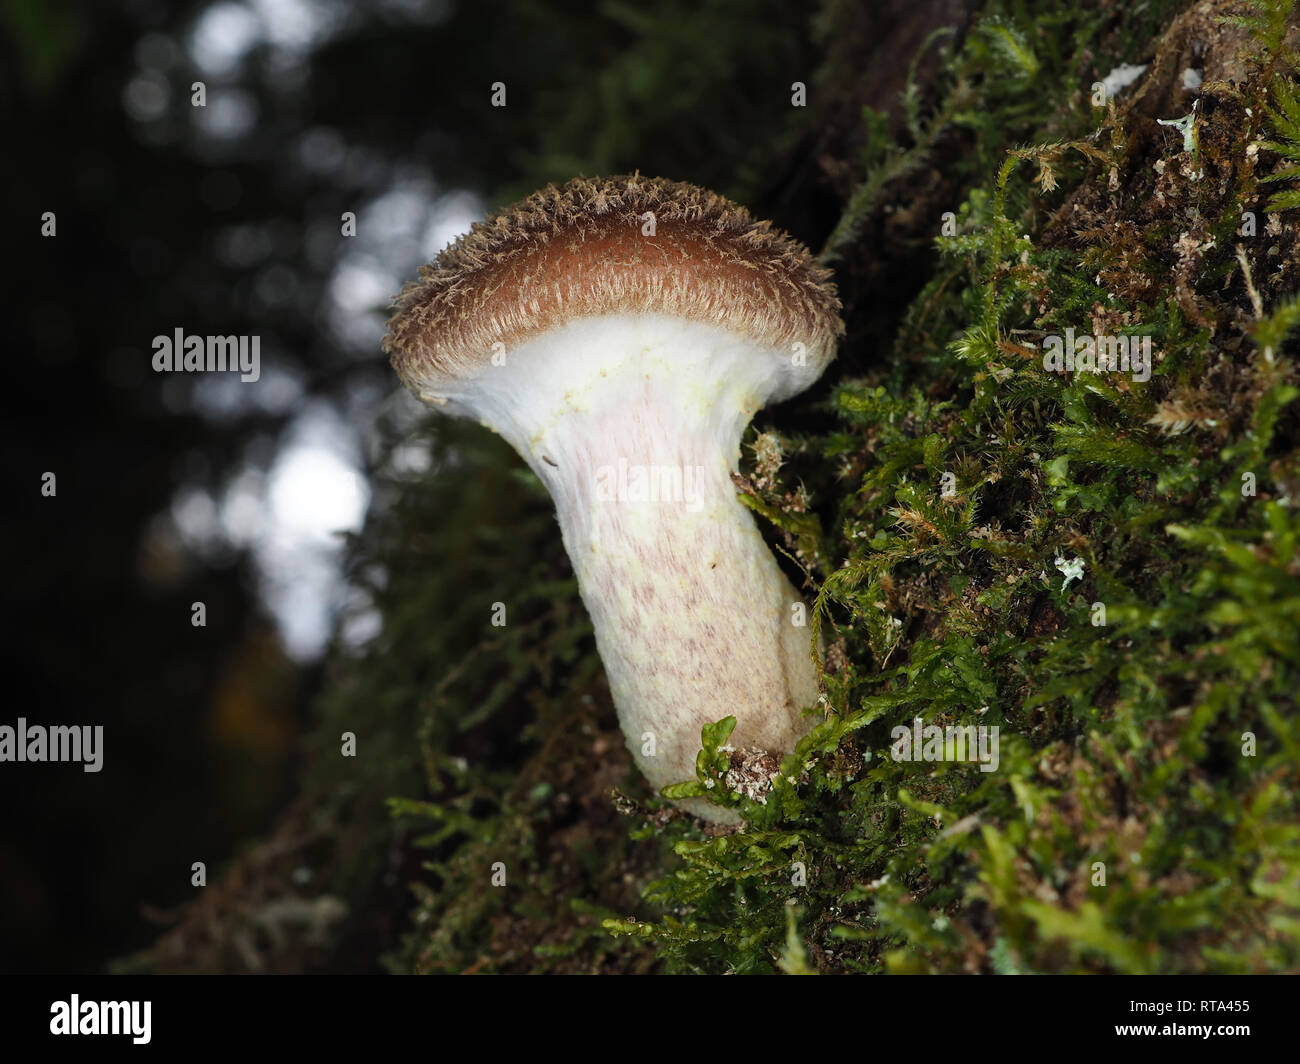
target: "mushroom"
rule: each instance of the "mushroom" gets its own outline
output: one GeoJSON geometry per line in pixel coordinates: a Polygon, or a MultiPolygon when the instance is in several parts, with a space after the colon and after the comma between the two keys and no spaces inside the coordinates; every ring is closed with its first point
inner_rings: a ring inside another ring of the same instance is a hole
{"type": "MultiPolygon", "coordinates": [[[[814,724],[802,711],[818,699],[816,671],[798,594],[783,574],[733,487],[743,431],[759,408],[809,388],[830,362],[843,329],[834,286],[802,245],[716,194],[691,185],[635,175],[552,185],[492,217],[448,247],[398,296],[383,347],[406,388],[449,414],[474,417],[509,441],[548,490],[593,628],[622,728],[637,765],[656,789],[693,778],[703,725],[735,715],[734,746],[780,759],[814,724]]],[[[706,820],[735,824],[739,817],[700,798],[678,804],[706,820]]]]}

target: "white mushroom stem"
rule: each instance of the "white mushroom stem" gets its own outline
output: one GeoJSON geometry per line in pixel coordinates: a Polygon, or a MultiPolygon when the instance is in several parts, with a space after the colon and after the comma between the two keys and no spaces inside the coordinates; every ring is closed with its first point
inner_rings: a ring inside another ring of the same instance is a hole
{"type": "MultiPolygon", "coordinates": [[[[733,714],[739,720],[731,741],[736,748],[758,747],[781,758],[815,722],[801,713],[819,693],[798,595],[778,566],[729,477],[738,464],[743,429],[763,402],[799,391],[795,353],[766,348],[714,327],[656,314],[602,316],[571,322],[506,353],[505,364],[487,368],[473,381],[445,387],[439,397],[476,416],[511,442],[547,486],[595,633],[626,740],[640,769],[655,788],[693,778],[702,725],[733,714]]],[[[700,800],[684,806],[713,820],[734,821],[735,817],[700,800]]]]}

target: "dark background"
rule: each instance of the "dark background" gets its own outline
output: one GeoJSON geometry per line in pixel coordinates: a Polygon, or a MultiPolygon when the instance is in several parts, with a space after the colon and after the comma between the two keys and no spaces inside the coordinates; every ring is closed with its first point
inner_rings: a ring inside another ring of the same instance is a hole
{"type": "MultiPolygon", "coordinates": [[[[10,482],[2,538],[7,576],[3,723],[103,724],[105,765],[97,775],[70,764],[0,764],[0,968],[15,971],[100,970],[156,938],[192,895],[191,862],[206,861],[210,883],[234,852],[261,836],[294,795],[330,644],[363,641],[374,623],[342,579],[340,532],[363,520],[376,413],[406,402],[378,349],[388,299],[419,264],[486,210],[577,174],[641,172],[699,183],[741,200],[817,247],[838,217],[838,197],[818,166],[825,136],[862,102],[817,98],[815,71],[839,43],[818,40],[818,19],[802,4],[697,1],[654,5],[577,2],[495,4],[426,0],[223,0],[213,3],[11,1],[0,7],[0,111],[4,116],[6,372],[3,442],[10,482]],[[151,370],[152,338],[181,326],[187,334],[260,335],[263,378],[255,385],[151,370]],[[793,81],[809,83],[810,112],[790,108],[793,81]],[[506,82],[507,108],[489,106],[494,81],[506,82]],[[340,235],[342,212],[356,212],[357,236],[340,235]],[[55,212],[57,236],[41,237],[41,215],[55,212]],[[190,105],[193,82],[206,84],[206,108],[190,105]],[[43,473],[57,474],[57,496],[41,496],[43,473]],[[206,604],[206,628],[191,625],[192,603],[206,604]]],[[[904,5],[887,5],[876,16],[878,30],[904,5]]],[[[923,24],[895,52],[910,58],[923,24]]]]}

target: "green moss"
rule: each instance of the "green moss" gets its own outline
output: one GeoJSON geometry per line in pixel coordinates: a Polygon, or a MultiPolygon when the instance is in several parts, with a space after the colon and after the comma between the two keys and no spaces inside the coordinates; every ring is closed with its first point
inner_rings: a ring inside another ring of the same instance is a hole
{"type": "Polygon", "coordinates": [[[432,473],[400,478],[354,552],[385,626],[365,652],[339,658],[318,756],[323,790],[338,779],[337,733],[354,729],[373,753],[348,766],[350,809],[385,846],[396,836],[420,854],[412,928],[388,962],[396,970],[794,972],[1167,972],[1283,970],[1300,966],[1300,431],[1296,353],[1300,253],[1289,212],[1299,127],[1290,75],[1291,3],[1263,2],[1245,29],[1164,4],[1067,12],[1027,2],[993,3],[962,42],[940,36],[926,46],[949,49],[938,83],[906,92],[899,132],[872,109],[863,114],[858,187],[825,253],[851,281],[872,253],[862,234],[943,154],[952,218],[917,217],[912,232],[934,240],[928,281],[904,311],[850,304],[849,313],[891,331],[895,343],[874,362],[849,347],[842,363],[871,368],[841,380],[800,432],[777,432],[788,412],[761,414],[742,494],[781,550],[818,588],[812,630],[823,646],[824,718],[786,761],[762,804],[716,785],[727,774],[726,721],[705,730],[697,776],[671,793],[707,795],[743,812],[743,831],[711,834],[646,791],[624,751],[592,640],[541,488],[478,429],[431,419],[417,434],[448,460],[432,473]],[[1080,334],[1151,336],[1153,374],[1064,374],[1043,368],[1043,340],[1070,327],[1080,334]],[[894,728],[924,725],[999,727],[998,768],[892,758],[894,728]],[[1196,151],[1156,120],[1188,113],[1176,86],[1185,41],[1247,71],[1236,85],[1207,74],[1195,114],[1196,151]],[[1150,59],[1148,81],[1098,109],[1088,87],[1119,62],[1150,59]],[[509,625],[490,627],[492,603],[506,603],[509,625]],[[1259,212],[1256,235],[1240,235],[1245,211],[1259,212]],[[399,834],[383,824],[385,796],[399,834]]]}

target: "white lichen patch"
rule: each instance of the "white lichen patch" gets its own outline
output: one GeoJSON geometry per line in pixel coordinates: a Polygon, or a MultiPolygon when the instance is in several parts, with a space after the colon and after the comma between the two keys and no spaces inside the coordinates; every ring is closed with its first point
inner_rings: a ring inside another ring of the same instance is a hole
{"type": "Polygon", "coordinates": [[[1180,118],[1167,120],[1157,119],[1157,124],[1169,127],[1182,134],[1183,140],[1182,151],[1186,153],[1196,152],[1196,141],[1195,122],[1199,101],[1193,103],[1191,113],[1180,118]]]}
{"type": "Polygon", "coordinates": [[[1061,590],[1065,590],[1072,581],[1082,579],[1084,572],[1085,565],[1082,559],[1077,557],[1067,561],[1063,556],[1056,556],[1054,563],[1055,567],[1065,576],[1061,590]]]}
{"type": "Polygon", "coordinates": [[[1121,64],[1115,68],[1102,79],[1100,83],[1107,98],[1115,96],[1131,85],[1144,73],[1147,68],[1146,64],[1121,64]]]}

